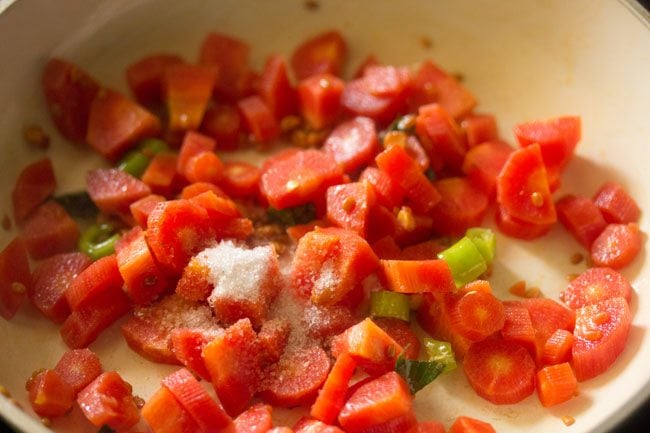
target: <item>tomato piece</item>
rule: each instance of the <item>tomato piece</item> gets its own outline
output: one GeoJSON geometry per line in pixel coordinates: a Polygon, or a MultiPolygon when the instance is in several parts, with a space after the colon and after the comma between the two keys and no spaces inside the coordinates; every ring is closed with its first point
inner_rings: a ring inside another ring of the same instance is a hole
{"type": "Polygon", "coordinates": [[[457,236],[462,236],[468,228],[480,226],[487,211],[489,202],[488,197],[483,191],[475,187],[465,177],[450,177],[432,182],[442,199],[435,205],[429,214],[434,221],[433,230],[440,235],[457,236]]]}
{"type": "Polygon", "coordinates": [[[86,173],[86,183],[88,194],[100,210],[106,214],[123,215],[130,215],[130,210],[129,206],[134,202],[150,194],[152,190],[145,183],[133,176],[121,170],[113,168],[97,168],[86,173]]]}
{"type": "Polygon", "coordinates": [[[260,185],[261,193],[275,209],[282,209],[317,201],[324,196],[328,187],[340,183],[342,179],[341,169],[332,157],[324,152],[313,149],[296,151],[269,161],[261,168],[260,185]]]}
{"type": "Polygon", "coordinates": [[[557,301],[547,298],[531,298],[514,301],[504,301],[504,305],[522,305],[527,309],[530,315],[532,325],[537,335],[545,342],[557,329],[564,329],[569,331],[573,331],[576,319],[575,312],[565,307],[557,301]]]}
{"type": "Polygon", "coordinates": [[[100,258],[91,264],[78,274],[66,291],[65,296],[72,311],[82,308],[90,303],[102,293],[113,292],[117,292],[122,290],[123,280],[119,272],[118,266],[115,254],[100,258]]]}
{"type": "Polygon", "coordinates": [[[535,144],[539,145],[544,164],[549,174],[549,180],[553,180],[558,178],[560,173],[572,157],[576,146],[581,138],[581,119],[577,116],[563,116],[557,118],[527,122],[516,125],[513,131],[518,141],[521,146],[527,146],[535,144]]]}
{"type": "Polygon", "coordinates": [[[157,205],[150,214],[147,225],[146,240],[157,261],[173,272],[179,275],[192,256],[203,249],[212,239],[213,230],[210,226],[208,213],[204,208],[187,200],[170,200],[157,205]]]}
{"type": "Polygon", "coordinates": [[[519,219],[513,216],[506,211],[503,206],[499,205],[495,217],[495,221],[498,228],[502,233],[512,237],[524,240],[532,240],[540,237],[546,234],[551,228],[553,224],[539,224],[527,222],[519,219]]]}
{"type": "Polygon", "coordinates": [[[533,144],[511,153],[497,179],[497,201],[508,214],[524,222],[541,225],[555,223],[557,215],[550,191],[548,181],[539,146],[533,144]]]}
{"type": "Polygon", "coordinates": [[[213,32],[205,37],[201,46],[199,63],[203,65],[217,66],[218,74],[214,89],[215,94],[225,100],[233,102],[248,94],[252,91],[252,75],[249,67],[250,45],[244,41],[225,34],[213,32]]]}
{"type": "Polygon", "coordinates": [[[190,183],[201,182],[215,183],[219,182],[223,175],[224,164],[215,152],[205,151],[193,156],[188,162],[185,168],[185,177],[190,183]]]}
{"type": "Polygon", "coordinates": [[[283,318],[266,320],[262,325],[258,334],[257,338],[260,349],[261,359],[262,364],[265,368],[279,361],[286,349],[292,329],[289,320],[283,318]]]}
{"type": "Polygon", "coordinates": [[[529,311],[525,306],[518,303],[506,303],[503,305],[504,317],[504,322],[501,331],[501,335],[504,340],[517,342],[526,348],[532,354],[536,354],[536,340],[535,329],[533,326],[529,311]]]}
{"type": "Polygon", "coordinates": [[[163,92],[167,106],[169,127],[171,131],[190,130],[198,128],[201,123],[203,116],[217,79],[217,69],[212,66],[193,65],[181,63],[168,66],[164,69],[162,78],[163,92]]]}
{"type": "Polygon", "coordinates": [[[98,427],[106,425],[113,429],[120,430],[128,429],[137,423],[140,418],[140,412],[135,403],[133,397],[131,385],[123,380],[116,371],[104,372],[78,394],[77,402],[83,413],[92,424],[98,427]]]}
{"type": "Polygon", "coordinates": [[[218,431],[230,425],[232,420],[229,415],[225,413],[223,409],[206,391],[199,382],[187,369],[182,368],[163,378],[161,384],[169,390],[183,407],[187,410],[194,419],[199,427],[204,431],[218,431]]]}
{"type": "Polygon", "coordinates": [[[296,114],[298,110],[297,101],[297,94],[288,77],[287,66],[285,59],[279,55],[270,55],[267,60],[263,71],[257,84],[257,91],[270,109],[273,114],[275,119],[279,121],[286,116],[296,114]]]}
{"type": "Polygon", "coordinates": [[[347,46],[346,42],[338,31],[330,30],[319,34],[301,43],[293,52],[290,61],[294,73],[299,80],[315,75],[325,73],[340,76],[345,62],[347,59],[347,46]]]}
{"type": "Polygon", "coordinates": [[[461,170],[472,184],[486,193],[492,199],[495,197],[497,178],[509,156],[514,151],[509,144],[496,140],[485,142],[470,148],[465,155],[461,170]]]}
{"type": "Polygon", "coordinates": [[[463,368],[469,383],[478,395],[495,404],[515,404],[535,392],[535,363],[526,349],[515,342],[497,339],[487,339],[471,345],[463,360],[463,368]]]}
{"type": "Polygon", "coordinates": [[[436,339],[450,342],[453,348],[456,359],[462,360],[473,341],[462,336],[452,327],[445,295],[434,293],[428,293],[423,296],[422,302],[417,312],[417,316],[418,322],[427,333],[436,339]]]}
{"type": "Polygon", "coordinates": [[[563,329],[558,329],[548,338],[544,344],[542,355],[542,362],[547,365],[554,365],[570,361],[572,349],[574,341],[573,333],[563,329]]]}
{"type": "Polygon", "coordinates": [[[591,246],[591,259],[596,266],[606,267],[610,267],[614,269],[620,269],[630,264],[638,254],[641,248],[642,242],[642,236],[639,227],[636,223],[630,223],[628,224],[609,224],[594,241],[591,246]]]}
{"type": "Polygon", "coordinates": [[[353,172],[365,165],[372,159],[379,148],[379,143],[374,122],[372,119],[365,117],[355,117],[355,118],[340,124],[331,132],[322,147],[325,152],[330,154],[342,167],[343,171],[348,173],[353,172]]]}
{"type": "Polygon", "coordinates": [[[189,200],[205,209],[207,212],[212,224],[222,224],[228,220],[240,217],[241,213],[236,204],[231,200],[229,198],[220,196],[209,190],[192,197],[189,200]]]}
{"type": "Polygon", "coordinates": [[[236,162],[225,162],[223,176],[219,183],[220,186],[228,196],[235,198],[256,197],[259,191],[259,184],[261,173],[259,168],[254,165],[241,161],[236,162]]]}
{"type": "Polygon", "coordinates": [[[122,249],[116,253],[117,262],[119,270],[124,282],[124,289],[134,304],[141,305],[148,304],[169,287],[169,281],[167,277],[155,260],[146,242],[144,232],[140,232],[131,242],[122,249]]]}
{"type": "Polygon", "coordinates": [[[405,194],[414,210],[420,213],[428,213],[441,199],[440,195],[433,185],[421,171],[417,162],[412,159],[402,147],[398,146],[391,146],[382,152],[375,158],[378,168],[389,176],[404,190],[405,194]]]}
{"type": "Polygon", "coordinates": [[[206,152],[214,152],[216,149],[216,141],[210,137],[194,131],[189,131],[184,134],[182,143],[179,151],[177,163],[177,172],[186,177],[187,167],[191,159],[197,155],[206,152]]]}
{"type": "Polygon", "coordinates": [[[206,367],[202,357],[202,351],[205,346],[217,336],[221,334],[222,330],[218,328],[211,329],[197,328],[175,328],[170,333],[171,349],[179,362],[194,373],[207,381],[211,380],[210,374],[206,367]]]}
{"type": "Polygon", "coordinates": [[[389,317],[374,317],[373,321],[401,346],[404,348],[403,356],[408,359],[418,359],[421,344],[419,338],[408,323],[400,319],[389,317]]]}
{"type": "Polygon", "coordinates": [[[605,220],[609,223],[630,223],[637,222],[641,212],[636,202],[621,185],[611,181],[607,181],[601,187],[595,195],[593,201],[602,213],[605,220]]]}
{"type": "Polygon", "coordinates": [[[345,433],[341,429],[335,426],[327,424],[316,419],[312,419],[307,417],[301,417],[294,425],[292,431],[296,433],[345,433]]]}
{"type": "Polygon", "coordinates": [[[152,192],[167,197],[172,197],[179,188],[181,181],[180,175],[177,171],[178,158],[176,154],[163,152],[154,155],[141,178],[142,182],[149,186],[152,192]]]}
{"type": "Polygon", "coordinates": [[[385,206],[390,209],[400,205],[404,197],[404,192],[397,182],[393,178],[383,171],[379,170],[378,168],[369,166],[364,169],[359,178],[359,182],[367,181],[369,183],[373,186],[377,198],[378,204],[385,206]]]}
{"type": "Polygon", "coordinates": [[[580,274],[577,278],[573,279],[566,289],[561,294],[561,298],[569,308],[576,309],[610,298],[621,297],[625,299],[629,304],[633,290],[629,281],[621,274],[614,269],[603,267],[605,268],[590,268],[580,274]]]}
{"type": "Polygon", "coordinates": [[[48,60],[44,68],[41,83],[44,92],[48,110],[52,119],[60,132],[65,138],[77,143],[84,143],[88,126],[88,119],[91,105],[100,88],[99,84],[85,71],[72,63],[59,58],[53,58],[48,60]]]}
{"type": "Polygon", "coordinates": [[[12,240],[0,253],[0,315],[8,320],[14,316],[27,295],[32,292],[32,274],[31,274],[27,248],[25,243],[21,238],[17,237],[12,240]]]}
{"type": "Polygon", "coordinates": [[[343,80],[329,73],[320,73],[301,80],[297,86],[300,109],[303,116],[309,125],[315,129],[321,129],[333,125],[341,110],[341,101],[344,90],[345,84],[343,80]]]}
{"type": "Polygon", "coordinates": [[[57,363],[54,369],[60,376],[62,380],[71,386],[75,395],[83,389],[102,373],[102,368],[99,357],[94,353],[88,349],[73,349],[65,352],[57,363]]]}
{"type": "Polygon", "coordinates": [[[238,100],[237,107],[240,113],[246,128],[253,136],[255,140],[260,143],[268,143],[276,139],[280,134],[280,129],[279,124],[270,108],[260,96],[254,95],[238,100]]]}
{"type": "Polygon", "coordinates": [[[396,260],[401,258],[402,251],[392,236],[388,235],[378,238],[378,240],[371,244],[373,250],[380,260],[396,260]]]}
{"type": "Polygon", "coordinates": [[[469,417],[465,416],[459,416],[453,423],[450,427],[448,433],[496,433],[496,431],[492,425],[484,421],[469,417]]]}
{"type": "Polygon", "coordinates": [[[161,53],[159,54],[153,54],[140,59],[128,66],[126,70],[126,78],[129,86],[137,101],[145,105],[154,105],[163,101],[163,74],[167,67],[178,65],[184,63],[183,59],[179,56],[174,54],[161,53]]]}
{"type": "Polygon", "coordinates": [[[404,350],[392,337],[370,319],[368,317],[359,323],[349,328],[341,334],[334,338],[331,345],[332,355],[337,358],[343,353],[348,353],[357,363],[357,365],[372,375],[380,375],[392,370],[399,355],[404,350]]]}
{"type": "Polygon", "coordinates": [[[71,312],[65,293],[75,278],[85,270],[92,262],[85,254],[78,252],[73,252],[54,255],[40,262],[33,271],[33,289],[28,292],[33,303],[47,318],[57,323],[62,323],[71,312]]]}
{"type": "Polygon", "coordinates": [[[291,275],[292,285],[300,297],[310,297],[313,303],[319,305],[333,305],[340,301],[378,267],[378,259],[366,241],[351,231],[335,228],[315,228],[317,229],[300,238],[293,260],[291,275]]]}
{"type": "Polygon", "coordinates": [[[577,241],[585,247],[590,248],[593,242],[605,228],[607,224],[601,212],[593,201],[587,197],[568,194],[562,198],[555,204],[559,220],[577,241]]]}
{"type": "Polygon", "coordinates": [[[545,407],[553,406],[569,400],[575,396],[577,389],[577,381],[569,362],[548,366],[543,368],[537,372],[536,381],[536,387],[540,403],[545,407]]]}
{"type": "MultiPolygon", "coordinates": [[[[340,425],[346,432],[353,433],[368,431],[373,427],[377,427],[412,414],[412,397],[404,380],[395,372],[391,371],[359,387],[349,398],[344,405],[338,418],[340,425]]],[[[401,429],[384,430],[387,431],[406,431],[416,423],[414,415],[407,426],[402,424],[401,429]]]]}
{"type": "Polygon", "coordinates": [[[248,319],[243,319],[228,327],[223,333],[207,344],[203,350],[204,361],[212,379],[212,383],[221,402],[229,415],[234,416],[241,413],[246,407],[257,390],[261,376],[259,348],[255,333],[248,319]]]}
{"type": "Polygon", "coordinates": [[[195,433],[200,429],[196,421],[191,415],[180,403],[166,387],[161,387],[155,392],[142,408],[141,413],[142,417],[153,433],[195,433]]]}
{"type": "Polygon", "coordinates": [[[578,381],[583,381],[595,377],[610,368],[625,348],[631,325],[631,313],[627,301],[623,298],[611,298],[581,308],[576,311],[576,323],[574,331],[574,344],[572,350],[573,367],[578,381]]]}
{"type": "Polygon", "coordinates": [[[147,221],[150,214],[157,204],[167,200],[164,196],[156,194],[149,194],[135,201],[129,205],[130,213],[134,220],[141,228],[146,229],[147,227],[147,221]]]}
{"type": "Polygon", "coordinates": [[[184,187],[181,192],[181,199],[190,199],[203,193],[209,191],[213,192],[217,197],[228,198],[229,196],[218,186],[208,182],[196,182],[191,184],[184,187]]]}
{"type": "Polygon", "coordinates": [[[340,334],[350,327],[359,322],[359,319],[348,306],[342,305],[326,306],[316,305],[309,303],[304,309],[301,323],[305,326],[307,334],[313,339],[323,342],[327,342],[333,337],[340,334]]]}
{"type": "Polygon", "coordinates": [[[312,403],[316,397],[319,390],[325,381],[330,369],[330,363],[327,353],[319,346],[315,345],[305,348],[292,350],[284,354],[280,360],[264,372],[264,377],[259,394],[261,398],[276,406],[285,407],[293,407],[312,403]]]}
{"type": "Polygon", "coordinates": [[[216,140],[219,150],[233,150],[238,148],[240,141],[240,134],[242,131],[242,119],[238,109],[234,105],[222,103],[217,103],[208,107],[204,114],[200,130],[200,132],[216,140]]]}
{"type": "Polygon", "coordinates": [[[339,227],[353,231],[363,238],[366,238],[370,221],[370,211],[375,204],[376,200],[373,187],[369,183],[361,182],[348,183],[348,184],[332,186],[328,188],[326,196],[327,215],[327,219],[339,227]]]}
{"type": "Polygon", "coordinates": [[[464,132],[468,146],[470,149],[480,144],[499,139],[495,115],[489,114],[470,114],[462,119],[460,125],[464,132]]]}
{"type": "Polygon", "coordinates": [[[433,259],[429,260],[381,260],[379,271],[380,277],[385,282],[387,289],[400,293],[419,293],[434,292],[443,293],[455,290],[455,286],[452,274],[448,264],[444,260],[438,259],[433,259]]]}
{"type": "Polygon", "coordinates": [[[173,329],[190,327],[209,330],[218,329],[208,306],[194,302],[188,301],[177,295],[170,295],[147,307],[137,307],[130,318],[121,325],[121,332],[130,348],[145,358],[155,362],[171,364],[178,364],[178,361],[171,348],[171,338],[170,334],[173,329]]]}
{"type": "Polygon", "coordinates": [[[235,418],[232,425],[233,429],[233,433],[264,433],[269,431],[272,427],[272,407],[268,405],[259,403],[252,406],[235,418]]]}
{"type": "Polygon", "coordinates": [[[69,412],[73,405],[75,397],[75,393],[71,386],[65,382],[57,371],[48,369],[40,372],[34,375],[27,381],[26,388],[28,392],[28,398],[33,410],[38,416],[43,417],[52,418],[62,416],[69,412]]]}
{"type": "Polygon", "coordinates": [[[114,161],[140,139],[158,135],[161,129],[160,120],[141,106],[122,95],[109,89],[102,89],[97,95],[92,103],[88,120],[88,131],[86,137],[88,144],[101,155],[109,160],[114,161]]]}
{"type": "Polygon", "coordinates": [[[481,341],[503,328],[505,320],[504,305],[493,294],[482,291],[469,291],[460,296],[457,296],[451,293],[445,298],[449,300],[448,312],[451,325],[455,331],[471,341],[481,341]]]}
{"type": "Polygon", "coordinates": [[[126,294],[120,289],[118,290],[108,290],[99,293],[91,299],[87,301],[86,305],[73,311],[66,319],[59,330],[63,340],[69,348],[74,349],[86,347],[96,339],[101,333],[105,329],[130,310],[130,303],[126,294]]]}
{"type": "Polygon", "coordinates": [[[431,61],[425,61],[421,65],[417,73],[414,75],[413,82],[409,91],[409,103],[410,111],[414,112],[420,107],[432,103],[437,103],[445,109],[445,111],[455,119],[459,119],[463,117],[473,109],[477,102],[473,94],[466,89],[458,80],[443,70],[431,61]]]}
{"type": "Polygon", "coordinates": [[[51,160],[46,157],[32,163],[23,168],[18,177],[12,191],[12,201],[15,219],[17,223],[23,222],[28,215],[54,193],[57,185],[51,160]]]}
{"type": "Polygon", "coordinates": [[[325,423],[330,424],[334,423],[345,402],[346,393],[349,383],[356,368],[356,363],[352,357],[347,353],[343,353],[337,358],[324,383],[320,391],[316,400],[311,407],[310,414],[313,417],[325,423]]]}
{"type": "Polygon", "coordinates": [[[41,259],[46,258],[58,253],[62,253],[71,251],[75,249],[80,235],[79,227],[62,206],[53,201],[48,201],[40,205],[26,220],[23,227],[23,238],[27,249],[31,258],[36,259],[41,259]]]}
{"type": "Polygon", "coordinates": [[[440,105],[435,103],[422,106],[419,108],[416,120],[416,133],[420,140],[428,151],[428,155],[433,158],[437,155],[441,158],[445,165],[455,171],[459,171],[463,163],[464,158],[467,151],[467,144],[463,135],[462,130],[451,115],[440,105]]]}

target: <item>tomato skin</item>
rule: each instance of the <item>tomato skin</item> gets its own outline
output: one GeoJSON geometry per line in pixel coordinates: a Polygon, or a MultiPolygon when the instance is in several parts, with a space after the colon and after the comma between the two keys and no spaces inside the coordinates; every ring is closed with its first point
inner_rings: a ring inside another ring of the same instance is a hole
{"type": "Polygon", "coordinates": [[[340,76],[342,69],[347,57],[347,45],[341,34],[334,30],[330,30],[317,35],[301,43],[293,52],[290,61],[296,77],[300,80],[322,73],[329,73],[336,76],[340,76]]]}
{"type": "Polygon", "coordinates": [[[163,72],[163,90],[169,117],[169,129],[172,131],[193,130],[199,127],[217,79],[217,68],[210,66],[192,65],[180,63],[166,67],[163,72]]]}
{"type": "Polygon", "coordinates": [[[44,66],[41,84],[44,92],[48,110],[52,119],[60,132],[64,137],[76,143],[81,143],[85,142],[88,125],[88,119],[92,103],[100,88],[99,84],[86,72],[77,66],[65,60],[58,58],[51,58],[44,66]]]}
{"type": "Polygon", "coordinates": [[[27,248],[24,240],[16,236],[0,253],[0,316],[9,321],[17,312],[25,298],[32,290],[32,274],[31,274],[27,248]]]}
{"type": "Polygon", "coordinates": [[[296,114],[298,110],[297,99],[297,94],[288,77],[287,66],[285,59],[279,55],[271,55],[267,60],[262,74],[257,84],[257,91],[274,115],[275,119],[279,121],[286,116],[296,114]]]}
{"type": "Polygon", "coordinates": [[[141,106],[118,93],[108,89],[102,89],[93,100],[90,110],[86,139],[89,145],[101,155],[111,161],[115,161],[127,150],[140,139],[158,135],[162,129],[159,119],[141,106]]]}
{"type": "Polygon", "coordinates": [[[297,86],[297,90],[299,99],[300,111],[307,122],[313,129],[321,129],[333,125],[340,113],[341,109],[341,100],[345,85],[343,80],[329,73],[323,73],[311,76],[300,81],[297,86]]]}
{"type": "Polygon", "coordinates": [[[610,267],[614,269],[620,269],[630,264],[638,254],[641,249],[642,241],[641,233],[639,227],[636,223],[631,223],[627,224],[609,224],[594,241],[591,246],[591,259],[596,266],[610,267]]]}
{"type": "Polygon", "coordinates": [[[214,89],[215,94],[228,101],[233,102],[249,94],[252,90],[252,76],[249,66],[249,60],[251,48],[247,42],[221,33],[213,32],[205,37],[201,46],[199,59],[199,63],[203,65],[216,66],[218,70],[218,74],[214,89]]]}
{"type": "Polygon", "coordinates": [[[133,399],[131,385],[124,381],[116,371],[104,372],[78,394],[77,403],[88,420],[94,425],[98,427],[105,425],[117,430],[125,430],[136,424],[140,418],[140,412],[133,399]]]}
{"type": "Polygon", "coordinates": [[[488,210],[488,196],[482,191],[474,187],[465,177],[448,177],[432,183],[441,196],[441,200],[434,206],[429,214],[435,222],[433,228],[435,232],[441,235],[456,236],[462,236],[468,228],[479,226],[488,210]]]}
{"type": "Polygon", "coordinates": [[[276,139],[280,134],[280,130],[279,125],[271,110],[264,100],[260,96],[254,95],[242,99],[237,102],[237,106],[247,129],[251,132],[255,140],[260,143],[267,143],[276,139]]]}
{"type": "Polygon", "coordinates": [[[574,344],[572,350],[573,367],[578,381],[584,381],[603,373],[610,368],[625,348],[631,325],[631,313],[627,301],[623,298],[612,298],[580,308],[576,312],[576,324],[574,332],[574,344]]]}
{"type": "Polygon", "coordinates": [[[587,197],[572,195],[570,194],[563,197],[556,203],[556,207],[559,221],[563,224],[575,239],[586,248],[590,248],[593,242],[605,228],[607,224],[601,212],[593,201],[587,197]]]}
{"type": "Polygon", "coordinates": [[[609,181],[604,183],[594,196],[594,202],[599,209],[608,223],[630,223],[637,222],[641,212],[636,202],[625,190],[622,186],[612,181],[609,181]]]}
{"type": "Polygon", "coordinates": [[[31,258],[36,259],[43,259],[58,253],[62,253],[71,251],[75,249],[80,235],[79,227],[62,206],[53,201],[49,201],[40,205],[27,219],[23,227],[23,237],[27,249],[31,258]]]}
{"type": "Polygon", "coordinates": [[[46,157],[32,163],[23,168],[17,179],[12,192],[12,201],[15,220],[19,224],[39,205],[54,193],[57,185],[51,160],[46,157]]]}
{"type": "Polygon", "coordinates": [[[184,62],[180,56],[174,54],[160,53],[147,56],[140,59],[128,66],[125,73],[128,84],[137,101],[145,105],[153,105],[162,102],[163,94],[163,72],[167,67],[180,64],[184,62]]]}
{"type": "Polygon", "coordinates": [[[623,297],[629,304],[633,290],[630,283],[623,275],[611,268],[603,268],[595,267],[588,269],[571,281],[567,287],[561,294],[561,298],[569,308],[576,309],[613,297],[623,297]]]}
{"type": "Polygon", "coordinates": [[[370,211],[375,204],[376,200],[374,190],[369,183],[361,182],[353,182],[346,184],[333,186],[328,188],[326,198],[328,220],[340,227],[346,229],[353,231],[363,238],[366,238],[370,221],[370,211]]]}
{"type": "Polygon", "coordinates": [[[379,143],[375,125],[371,118],[364,117],[356,117],[351,120],[340,124],[331,132],[322,147],[323,150],[333,156],[337,163],[341,164],[344,172],[349,173],[353,172],[365,165],[372,159],[379,148],[379,143]]]}

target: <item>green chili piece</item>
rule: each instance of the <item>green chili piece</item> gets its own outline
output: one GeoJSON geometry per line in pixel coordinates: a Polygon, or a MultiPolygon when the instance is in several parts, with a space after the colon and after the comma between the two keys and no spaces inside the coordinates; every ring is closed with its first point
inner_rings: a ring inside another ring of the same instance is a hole
{"type": "Polygon", "coordinates": [[[153,138],[147,138],[140,141],[136,147],[136,149],[149,158],[153,157],[156,154],[169,151],[170,149],[167,143],[161,139],[153,138]]]}
{"type": "Polygon", "coordinates": [[[475,227],[467,230],[466,235],[475,245],[485,260],[488,265],[490,265],[495,257],[496,249],[496,237],[493,231],[487,228],[475,227]]]}
{"type": "Polygon", "coordinates": [[[113,226],[109,224],[96,224],[87,228],[81,235],[78,244],[78,249],[94,260],[96,260],[114,253],[115,251],[115,244],[120,237],[113,226]]]}
{"type": "Polygon", "coordinates": [[[279,210],[272,207],[267,208],[267,215],[270,221],[272,222],[281,224],[285,226],[290,226],[307,223],[315,219],[315,206],[311,203],[303,205],[279,210]]]}
{"type": "Polygon", "coordinates": [[[147,168],[150,162],[150,158],[143,153],[138,151],[131,151],[124,156],[119,163],[117,168],[125,172],[130,174],[135,177],[140,178],[147,168]]]}
{"type": "Polygon", "coordinates": [[[371,292],[370,297],[370,314],[374,317],[388,317],[397,318],[408,322],[410,319],[410,295],[384,290],[371,292]]]}
{"type": "Polygon", "coordinates": [[[389,127],[389,130],[394,131],[400,131],[408,133],[415,133],[415,124],[417,116],[413,114],[406,114],[408,115],[401,116],[397,118],[393,121],[389,127]]]}
{"type": "Polygon", "coordinates": [[[444,364],[443,374],[457,368],[457,364],[452,346],[449,342],[441,341],[430,338],[424,338],[423,341],[428,360],[438,362],[444,364]]]}
{"type": "Polygon", "coordinates": [[[487,265],[486,261],[474,243],[468,237],[464,237],[448,248],[438,254],[438,257],[446,261],[450,268],[457,287],[461,287],[470,282],[475,280],[487,270],[487,265]]]}
{"type": "Polygon", "coordinates": [[[432,360],[424,361],[405,359],[401,354],[396,361],[395,370],[407,383],[410,391],[413,395],[430,383],[442,373],[445,367],[442,363],[432,360]]]}

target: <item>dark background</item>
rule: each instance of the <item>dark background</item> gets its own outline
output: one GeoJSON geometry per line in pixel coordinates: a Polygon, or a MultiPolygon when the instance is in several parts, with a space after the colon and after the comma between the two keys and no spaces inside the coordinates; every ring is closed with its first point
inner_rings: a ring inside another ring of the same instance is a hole
{"type": "MultiPolygon", "coordinates": [[[[636,433],[646,433],[650,431],[650,401],[646,401],[627,421],[615,429],[615,432],[636,433]]],[[[0,418],[0,432],[11,432],[10,428],[0,418]]],[[[638,0],[638,2],[650,11],[650,0],[638,0]]],[[[615,399],[615,396],[611,397],[615,399]]]]}

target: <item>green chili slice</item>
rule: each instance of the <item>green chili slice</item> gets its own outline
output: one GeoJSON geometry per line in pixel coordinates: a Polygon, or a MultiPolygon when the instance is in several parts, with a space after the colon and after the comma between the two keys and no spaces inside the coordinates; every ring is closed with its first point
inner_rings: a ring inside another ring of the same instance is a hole
{"type": "Polygon", "coordinates": [[[374,317],[388,317],[397,318],[408,322],[410,319],[410,295],[384,290],[376,291],[370,293],[370,314],[374,317]]]}
{"type": "Polygon", "coordinates": [[[311,203],[303,205],[279,210],[272,207],[267,208],[267,215],[270,221],[276,223],[286,226],[290,226],[307,223],[315,219],[315,206],[311,203]]]}
{"type": "Polygon", "coordinates": [[[97,260],[103,257],[115,253],[115,244],[120,237],[113,226],[109,224],[96,224],[87,228],[81,235],[78,244],[78,249],[93,260],[97,260]]]}
{"type": "Polygon", "coordinates": [[[436,379],[444,370],[444,364],[434,360],[424,361],[405,359],[401,354],[396,361],[395,370],[405,380],[409,387],[411,394],[414,394],[436,379]]]}
{"type": "Polygon", "coordinates": [[[153,138],[147,138],[140,141],[136,147],[136,149],[149,158],[153,157],[156,154],[169,151],[170,149],[167,143],[161,139],[153,138]]]}
{"type": "Polygon", "coordinates": [[[489,266],[492,262],[496,253],[496,237],[493,231],[487,228],[475,227],[467,230],[466,235],[475,245],[489,266]]]}
{"type": "Polygon", "coordinates": [[[453,245],[438,254],[438,257],[446,261],[450,268],[457,287],[461,287],[470,282],[475,280],[487,270],[487,265],[486,261],[474,242],[467,237],[463,237],[453,245]]]}
{"type": "Polygon", "coordinates": [[[444,364],[443,373],[451,371],[457,368],[457,364],[452,346],[449,342],[436,340],[432,338],[424,338],[423,342],[427,357],[428,360],[438,362],[444,364]]]}
{"type": "Polygon", "coordinates": [[[143,153],[138,151],[133,151],[126,154],[121,160],[118,165],[118,169],[130,174],[135,177],[140,178],[147,168],[150,162],[150,158],[143,153]]]}

